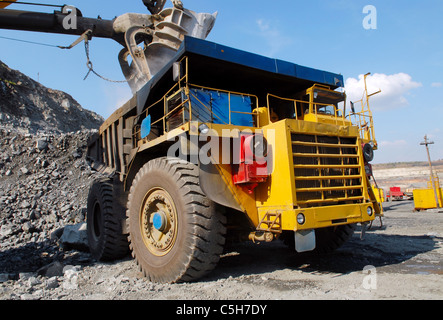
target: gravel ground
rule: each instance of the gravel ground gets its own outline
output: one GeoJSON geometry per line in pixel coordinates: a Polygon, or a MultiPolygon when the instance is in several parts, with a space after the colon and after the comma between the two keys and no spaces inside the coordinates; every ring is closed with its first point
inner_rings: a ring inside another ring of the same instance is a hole
{"type": "MultiPolygon", "coordinates": [[[[414,213],[412,201],[384,203],[385,211],[382,228],[378,218],[362,239],[360,226],[351,240],[333,254],[322,256],[315,256],[311,254],[297,254],[290,251],[279,241],[266,244],[243,243],[233,248],[223,256],[216,270],[207,277],[195,283],[175,284],[156,284],[146,281],[138,271],[136,264],[130,257],[111,263],[100,263],[92,260],[88,253],[73,250],[64,253],[64,261],[53,267],[62,269],[62,274],[42,276],[35,272],[22,272],[15,270],[19,278],[0,281],[0,299],[5,300],[180,300],[295,300],[303,299],[322,300],[386,299],[435,300],[443,299],[443,212],[432,210],[414,213]]],[[[11,250],[27,250],[25,246],[11,250]]]]}

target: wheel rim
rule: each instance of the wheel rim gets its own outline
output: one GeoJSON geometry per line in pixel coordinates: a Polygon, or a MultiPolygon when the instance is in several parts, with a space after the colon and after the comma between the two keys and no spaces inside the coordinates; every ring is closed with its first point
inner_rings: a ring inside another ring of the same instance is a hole
{"type": "Polygon", "coordinates": [[[176,240],[177,232],[177,212],[172,198],[167,191],[161,188],[153,188],[146,193],[143,204],[140,210],[140,220],[141,234],[145,245],[150,252],[157,256],[163,256],[172,250],[176,240]]]}

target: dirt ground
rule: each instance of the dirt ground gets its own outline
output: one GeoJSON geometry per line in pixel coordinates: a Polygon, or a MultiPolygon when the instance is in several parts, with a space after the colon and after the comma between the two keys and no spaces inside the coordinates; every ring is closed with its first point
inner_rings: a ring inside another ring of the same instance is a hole
{"type": "Polygon", "coordinates": [[[92,263],[76,266],[70,277],[61,277],[55,286],[47,285],[47,280],[38,278],[32,283],[20,280],[6,282],[0,285],[0,299],[81,300],[220,300],[298,300],[302,299],[319,300],[357,300],[376,299],[437,300],[443,298],[443,212],[439,212],[435,209],[422,212],[413,212],[413,201],[384,203],[385,215],[382,228],[378,218],[361,240],[361,229],[359,225],[353,238],[333,254],[322,256],[292,253],[281,241],[265,244],[242,243],[224,255],[215,271],[199,282],[180,284],[155,284],[147,282],[139,273],[135,262],[129,258],[111,263],[92,263]]]}

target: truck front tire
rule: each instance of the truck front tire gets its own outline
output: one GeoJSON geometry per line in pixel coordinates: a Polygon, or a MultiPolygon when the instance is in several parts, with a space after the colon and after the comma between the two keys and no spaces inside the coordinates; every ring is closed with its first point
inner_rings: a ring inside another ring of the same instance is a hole
{"type": "Polygon", "coordinates": [[[203,193],[199,186],[198,167],[190,163],[174,158],[159,158],[150,161],[141,168],[135,177],[129,192],[127,213],[130,247],[132,254],[144,275],[153,282],[170,283],[194,281],[204,276],[215,268],[223,251],[226,229],[226,218],[222,213],[216,210],[216,204],[208,199],[203,193]]]}

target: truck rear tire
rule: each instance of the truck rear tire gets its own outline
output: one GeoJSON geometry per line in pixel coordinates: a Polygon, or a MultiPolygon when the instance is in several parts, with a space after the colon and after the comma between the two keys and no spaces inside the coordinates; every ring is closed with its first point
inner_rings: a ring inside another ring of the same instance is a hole
{"type": "Polygon", "coordinates": [[[113,187],[111,180],[107,179],[100,179],[93,183],[89,191],[87,206],[87,230],[90,253],[96,260],[103,261],[108,261],[121,259],[129,253],[129,245],[127,235],[123,234],[121,218],[115,210],[113,187]]]}
{"type": "Polygon", "coordinates": [[[208,199],[199,187],[199,171],[197,166],[179,159],[171,158],[159,158],[150,161],[141,168],[135,177],[130,190],[127,209],[127,220],[129,233],[130,249],[142,272],[150,281],[164,283],[173,283],[197,280],[213,270],[216,266],[223,251],[226,231],[226,218],[221,212],[216,210],[216,204],[208,199]]]}

